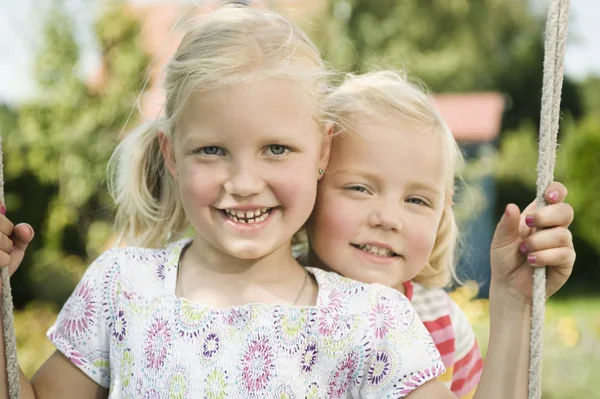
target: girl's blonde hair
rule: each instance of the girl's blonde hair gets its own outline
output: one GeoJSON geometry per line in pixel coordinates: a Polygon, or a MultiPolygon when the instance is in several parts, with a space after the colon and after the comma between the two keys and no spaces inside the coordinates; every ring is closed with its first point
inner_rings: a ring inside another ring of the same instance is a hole
{"type": "Polygon", "coordinates": [[[423,89],[407,80],[405,76],[393,71],[380,71],[359,75],[349,75],[342,85],[330,94],[326,99],[323,106],[325,118],[331,123],[334,134],[352,133],[353,122],[362,117],[367,117],[377,120],[392,117],[413,128],[420,133],[433,133],[441,139],[442,147],[445,152],[446,162],[445,168],[447,172],[444,207],[434,246],[427,265],[421,271],[414,280],[428,287],[443,287],[449,285],[453,280],[458,281],[455,270],[455,265],[458,242],[458,228],[452,208],[452,198],[457,172],[464,162],[461,152],[449,128],[435,107],[431,96],[423,89]]]}
{"type": "Polygon", "coordinates": [[[278,78],[303,83],[308,97],[315,103],[315,117],[318,118],[318,108],[327,90],[328,72],[315,46],[305,34],[280,15],[272,12],[240,6],[229,5],[190,21],[189,27],[174,55],[165,68],[164,81],[165,100],[164,116],[157,120],[146,124],[128,134],[115,150],[108,165],[109,179],[109,188],[117,206],[116,223],[118,231],[122,231],[120,239],[132,245],[159,247],[182,236],[189,228],[189,223],[180,200],[176,182],[167,169],[160,149],[159,132],[170,138],[175,136],[179,119],[190,95],[196,92],[240,84],[248,84],[266,78],[278,78]]]}

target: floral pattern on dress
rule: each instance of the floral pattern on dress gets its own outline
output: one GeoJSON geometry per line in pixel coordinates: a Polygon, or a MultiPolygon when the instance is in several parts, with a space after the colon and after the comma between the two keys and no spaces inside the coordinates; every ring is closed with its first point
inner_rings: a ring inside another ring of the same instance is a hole
{"type": "Polygon", "coordinates": [[[180,241],[162,250],[115,248],[102,255],[88,269],[78,286],[61,311],[56,323],[48,332],[48,337],[67,358],[101,386],[110,387],[109,398],[195,397],[216,399],[283,398],[363,398],[402,397],[444,371],[435,345],[403,295],[386,287],[359,283],[319,269],[308,268],[319,286],[317,305],[296,307],[261,304],[252,304],[221,309],[211,308],[175,297],[176,268],[178,257],[187,241],[180,241]]]}
{"type": "Polygon", "coordinates": [[[153,320],[152,324],[147,332],[144,345],[145,357],[145,366],[150,369],[162,369],[172,346],[172,338],[169,328],[168,321],[159,316],[153,320]]]}
{"type": "Polygon", "coordinates": [[[241,364],[242,370],[241,374],[244,390],[251,394],[260,392],[266,389],[275,373],[275,362],[273,350],[269,338],[265,335],[253,335],[248,338],[245,350],[241,360],[241,364]]]}
{"type": "Polygon", "coordinates": [[[78,285],[69,303],[65,305],[65,318],[62,323],[62,328],[65,335],[70,336],[85,336],[95,323],[97,318],[98,308],[98,303],[95,297],[91,286],[91,282],[86,281],[78,285]]]}

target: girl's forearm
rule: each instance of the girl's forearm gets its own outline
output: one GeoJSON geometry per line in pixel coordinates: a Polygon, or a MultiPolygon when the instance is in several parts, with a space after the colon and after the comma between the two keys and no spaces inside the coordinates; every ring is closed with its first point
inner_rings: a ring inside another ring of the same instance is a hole
{"type": "Polygon", "coordinates": [[[483,398],[489,399],[498,398],[527,398],[528,392],[528,377],[531,319],[531,304],[519,300],[517,295],[513,295],[493,285],[490,290],[490,338],[485,361],[485,365],[477,391],[474,398],[478,399],[483,398]]]}

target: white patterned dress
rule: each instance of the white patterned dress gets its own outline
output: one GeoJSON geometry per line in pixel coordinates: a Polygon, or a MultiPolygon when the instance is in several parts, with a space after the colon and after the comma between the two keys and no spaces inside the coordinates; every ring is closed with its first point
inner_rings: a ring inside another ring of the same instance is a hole
{"type": "Polygon", "coordinates": [[[61,311],[55,324],[48,332],[48,337],[62,353],[99,385],[109,388],[112,398],[400,398],[445,371],[436,347],[408,300],[401,293],[383,286],[363,284],[319,269],[307,268],[315,277],[319,288],[316,306],[295,307],[264,304],[252,304],[219,309],[175,297],[177,266],[182,249],[188,241],[182,240],[163,249],[117,248],[107,251],[92,264],[61,311]]]}

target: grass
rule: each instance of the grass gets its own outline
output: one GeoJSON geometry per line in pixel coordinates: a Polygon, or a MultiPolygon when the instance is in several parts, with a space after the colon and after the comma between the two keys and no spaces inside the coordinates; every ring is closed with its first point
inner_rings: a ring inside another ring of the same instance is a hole
{"type": "MultiPolygon", "coordinates": [[[[600,398],[600,391],[595,384],[595,376],[600,375],[600,296],[594,297],[578,297],[551,299],[547,305],[544,335],[543,388],[543,399],[559,399],[600,398]]],[[[45,333],[55,320],[56,312],[51,306],[35,303],[23,310],[15,312],[15,326],[17,333],[17,339],[19,362],[25,374],[30,377],[47,357],[53,352],[54,348],[45,337],[45,333]]],[[[487,346],[489,318],[489,308],[486,300],[471,300],[474,291],[467,286],[459,289],[452,295],[466,312],[472,324],[483,352],[487,346]]]]}

